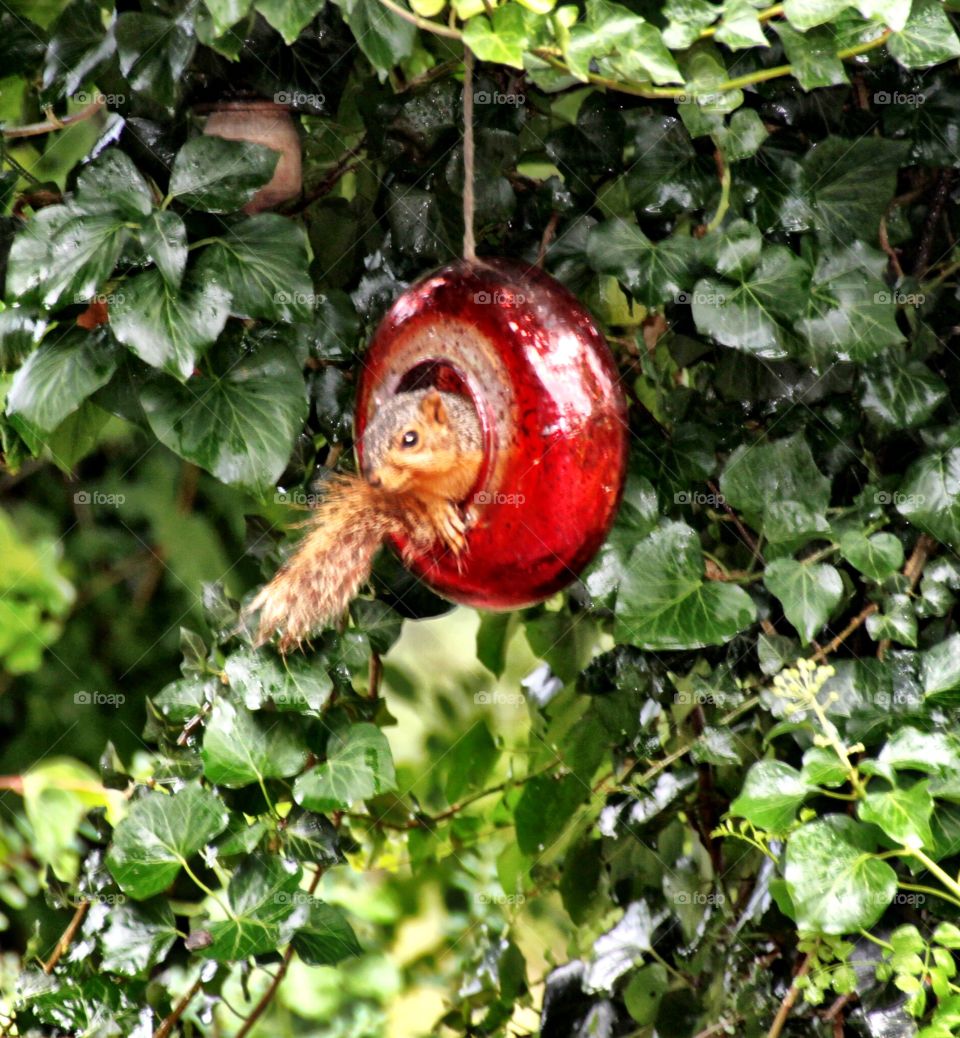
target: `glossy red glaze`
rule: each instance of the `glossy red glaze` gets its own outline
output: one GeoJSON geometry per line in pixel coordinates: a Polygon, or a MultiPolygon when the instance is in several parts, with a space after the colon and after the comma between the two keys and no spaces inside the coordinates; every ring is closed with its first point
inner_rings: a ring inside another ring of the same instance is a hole
{"type": "Polygon", "coordinates": [[[358,390],[356,421],[358,442],[369,417],[392,393],[425,385],[470,394],[484,427],[486,461],[471,499],[464,505],[474,517],[460,560],[440,547],[414,560],[411,568],[439,593],[457,602],[490,609],[513,608],[539,601],[568,584],[595,554],[613,521],[622,491],[627,453],[626,408],[613,359],[605,342],[586,310],[559,282],[537,269],[513,261],[480,261],[473,266],[461,261],[421,279],[395,301],[379,326],[367,352],[358,390]]]}

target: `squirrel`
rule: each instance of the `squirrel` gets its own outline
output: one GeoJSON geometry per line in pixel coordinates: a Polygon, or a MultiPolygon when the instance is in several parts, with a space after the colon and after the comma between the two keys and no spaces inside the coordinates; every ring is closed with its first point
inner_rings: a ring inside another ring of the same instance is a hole
{"type": "Polygon", "coordinates": [[[406,539],[404,554],[406,562],[439,542],[459,556],[465,548],[467,527],[459,506],[476,482],[484,458],[482,429],[475,409],[467,398],[435,389],[397,393],[376,411],[362,435],[363,475],[338,474],[329,481],[327,493],[308,523],[311,529],[297,549],[247,607],[246,613],[261,613],[254,643],[259,647],[279,631],[279,650],[284,654],[300,644],[314,630],[338,618],[370,574],[374,556],[387,536],[401,535],[406,539]]]}

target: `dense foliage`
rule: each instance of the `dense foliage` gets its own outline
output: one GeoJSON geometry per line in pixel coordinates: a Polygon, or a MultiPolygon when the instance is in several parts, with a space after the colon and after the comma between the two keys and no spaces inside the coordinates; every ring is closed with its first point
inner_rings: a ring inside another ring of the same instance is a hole
{"type": "Polygon", "coordinates": [[[960,377],[956,166],[960,165],[960,47],[951,0],[662,0],[522,0],[130,0],[18,0],[0,13],[0,258],[6,308],[0,311],[0,712],[5,730],[0,822],[0,1034],[82,1036],[480,1034],[690,1036],[960,1035],[960,737],[960,634],[954,607],[960,584],[960,377]],[[303,656],[253,649],[237,612],[281,560],[319,467],[351,467],[352,394],[364,344],[385,306],[417,276],[460,253],[463,44],[474,51],[478,251],[538,261],[584,299],[608,334],[631,406],[631,471],[619,519],[596,560],[566,594],[515,615],[454,613],[385,554],[343,629],[324,632],[303,656]],[[200,135],[205,104],[250,95],[291,103],[303,132],[305,191],[277,213],[241,212],[277,165],[271,149],[200,135]]]}

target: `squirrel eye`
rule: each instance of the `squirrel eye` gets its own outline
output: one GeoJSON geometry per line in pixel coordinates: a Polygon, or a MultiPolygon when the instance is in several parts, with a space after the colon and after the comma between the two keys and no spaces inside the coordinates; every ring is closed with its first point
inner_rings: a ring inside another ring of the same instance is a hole
{"type": "Polygon", "coordinates": [[[403,435],[401,443],[402,447],[409,448],[416,446],[419,439],[417,432],[413,430],[408,430],[403,435]]]}

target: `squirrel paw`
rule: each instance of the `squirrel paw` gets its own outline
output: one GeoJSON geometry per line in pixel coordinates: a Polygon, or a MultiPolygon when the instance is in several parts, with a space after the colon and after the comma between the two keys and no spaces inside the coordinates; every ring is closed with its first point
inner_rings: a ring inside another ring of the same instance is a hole
{"type": "Polygon", "coordinates": [[[438,524],[438,533],[441,540],[455,555],[459,556],[464,550],[466,546],[466,537],[467,525],[456,506],[450,505],[443,513],[438,524]]]}

